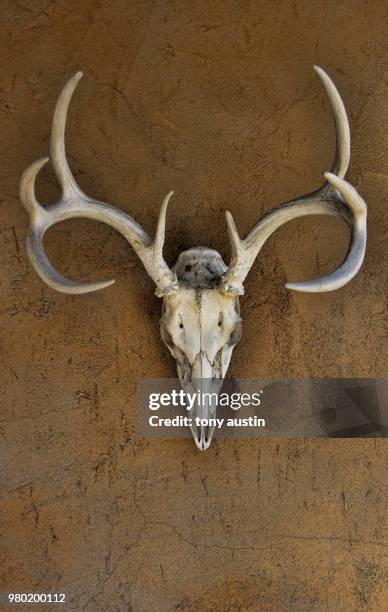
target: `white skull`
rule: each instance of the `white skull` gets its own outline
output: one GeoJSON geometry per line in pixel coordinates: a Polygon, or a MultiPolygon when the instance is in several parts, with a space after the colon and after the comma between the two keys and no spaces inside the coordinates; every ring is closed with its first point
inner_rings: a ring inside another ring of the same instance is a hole
{"type": "MultiPolygon", "coordinates": [[[[227,268],[218,252],[204,247],[196,247],[180,254],[174,269],[178,279],[178,290],[163,297],[163,314],[160,322],[161,336],[177,363],[177,372],[184,391],[218,392],[228,369],[234,347],[241,337],[241,321],[238,297],[230,293],[225,293],[220,285],[220,281],[227,268]]],[[[214,427],[196,427],[193,423],[192,430],[196,445],[202,450],[207,449],[210,445],[214,427]]],[[[206,419],[215,414],[214,406],[206,403],[196,407],[191,415],[193,419],[197,416],[206,419]]]]}

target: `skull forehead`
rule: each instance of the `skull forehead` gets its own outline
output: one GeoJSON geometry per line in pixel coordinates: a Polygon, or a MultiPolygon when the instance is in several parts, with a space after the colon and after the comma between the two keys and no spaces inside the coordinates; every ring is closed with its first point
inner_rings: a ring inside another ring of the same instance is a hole
{"type": "Polygon", "coordinates": [[[216,288],[194,289],[186,285],[180,285],[178,291],[164,296],[164,302],[165,306],[164,311],[167,317],[177,313],[186,314],[194,317],[202,327],[206,327],[214,318],[218,320],[220,313],[234,312],[238,313],[238,301],[237,296],[228,293],[224,293],[221,289],[216,288]]]}
{"type": "Polygon", "coordinates": [[[179,280],[192,288],[205,288],[215,286],[220,278],[226,272],[227,267],[223,261],[221,255],[215,250],[205,247],[197,247],[184,251],[180,254],[176,263],[173,269],[179,280]]]}

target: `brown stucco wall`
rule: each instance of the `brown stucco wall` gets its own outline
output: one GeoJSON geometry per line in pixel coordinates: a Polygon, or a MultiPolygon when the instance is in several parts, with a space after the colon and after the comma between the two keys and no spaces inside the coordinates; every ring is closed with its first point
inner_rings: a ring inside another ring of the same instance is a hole
{"type": "MultiPolygon", "coordinates": [[[[387,375],[387,292],[388,45],[387,6],[383,1],[197,2],[1,0],[0,143],[1,406],[2,500],[1,590],[65,591],[72,610],[386,610],[384,550],[386,445],[384,440],[216,440],[208,452],[199,454],[191,440],[143,441],[136,434],[135,384],[140,377],[175,376],[174,364],[159,338],[160,303],[139,262],[118,233],[97,223],[75,220],[50,230],[46,243],[51,259],[64,274],[77,278],[117,278],[114,287],[86,296],[65,296],[46,288],[34,273],[24,251],[27,219],[17,197],[19,175],[29,162],[48,153],[49,127],[56,98],[67,77],[80,68],[85,74],[72,103],[68,134],[69,160],[83,190],[129,212],[152,233],[161,199],[170,188],[175,190],[168,217],[167,259],[172,262],[183,247],[204,243],[229,255],[223,211],[229,208],[244,233],[264,210],[316,187],[333,159],[334,131],[327,101],[311,66],[317,62],[329,72],[344,96],[352,131],[352,160],[349,177],[369,204],[369,241],[365,265],[356,279],[340,291],[324,295],[290,294],[284,288],[285,280],[307,279],[331,270],[345,255],[347,231],[331,218],[305,219],[281,228],[267,243],[249,278],[242,304],[245,337],[235,351],[230,374],[238,377],[379,376],[387,375]]],[[[38,181],[40,200],[53,200],[59,191],[49,170],[38,181]]]]}

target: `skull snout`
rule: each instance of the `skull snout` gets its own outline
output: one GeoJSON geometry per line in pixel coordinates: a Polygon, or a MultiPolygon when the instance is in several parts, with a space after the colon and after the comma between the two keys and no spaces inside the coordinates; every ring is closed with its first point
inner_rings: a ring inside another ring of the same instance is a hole
{"type": "Polygon", "coordinates": [[[181,381],[182,386],[185,391],[195,397],[195,401],[189,412],[189,416],[191,420],[191,430],[196,445],[199,450],[206,450],[210,447],[216,424],[218,397],[223,383],[222,374],[218,366],[210,363],[206,353],[201,352],[196,358],[191,370],[190,382],[185,382],[181,381]]]}

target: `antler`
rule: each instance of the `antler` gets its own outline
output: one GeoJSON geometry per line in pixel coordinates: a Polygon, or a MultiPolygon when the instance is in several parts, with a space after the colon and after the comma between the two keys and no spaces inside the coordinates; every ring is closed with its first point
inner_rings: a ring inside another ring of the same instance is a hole
{"type": "Polygon", "coordinates": [[[41,158],[30,165],[22,175],[20,186],[20,199],[30,217],[30,226],[27,238],[27,252],[36,271],[43,281],[53,288],[64,293],[77,294],[90,292],[104,288],[113,283],[113,280],[87,283],[72,281],[59,274],[51,265],[44,250],[42,242],[46,230],[56,223],[70,218],[81,217],[97,220],[109,225],[121,233],[137,253],[147,272],[157,285],[156,294],[160,296],[175,290],[177,286],[177,279],[164,260],[162,251],[164,242],[167,205],[173,192],[168,193],[164,199],[160,211],[155,237],[153,241],[134,219],[125,213],[105,203],[93,199],[84,194],[77,184],[68,166],[65,149],[65,129],[68,106],[75,88],[82,76],[82,72],[78,72],[67,82],[58,99],[52,123],[50,155],[55,174],[62,188],[62,197],[57,203],[42,207],[37,201],[35,195],[35,180],[39,171],[50,158],[41,158]]]}
{"type": "Polygon", "coordinates": [[[240,239],[231,213],[227,211],[226,216],[229,235],[232,246],[232,256],[230,265],[222,280],[223,291],[244,294],[243,283],[264,243],[276,229],[288,221],[306,215],[327,214],[341,217],[351,227],[351,240],[347,256],[343,264],[333,273],[312,281],[285,284],[287,288],[305,292],[321,292],[330,291],[340,288],[352,279],[361,267],[364,258],[366,245],[366,220],[367,208],[365,202],[353,187],[344,180],[350,157],[350,134],[347,116],[342,100],[334,84],[326,73],[316,65],[314,69],[322,81],[330,102],[336,125],[336,153],[331,172],[323,174],[326,180],[322,187],[316,191],[288,202],[266,213],[254,226],[244,240],[240,239]]]}

